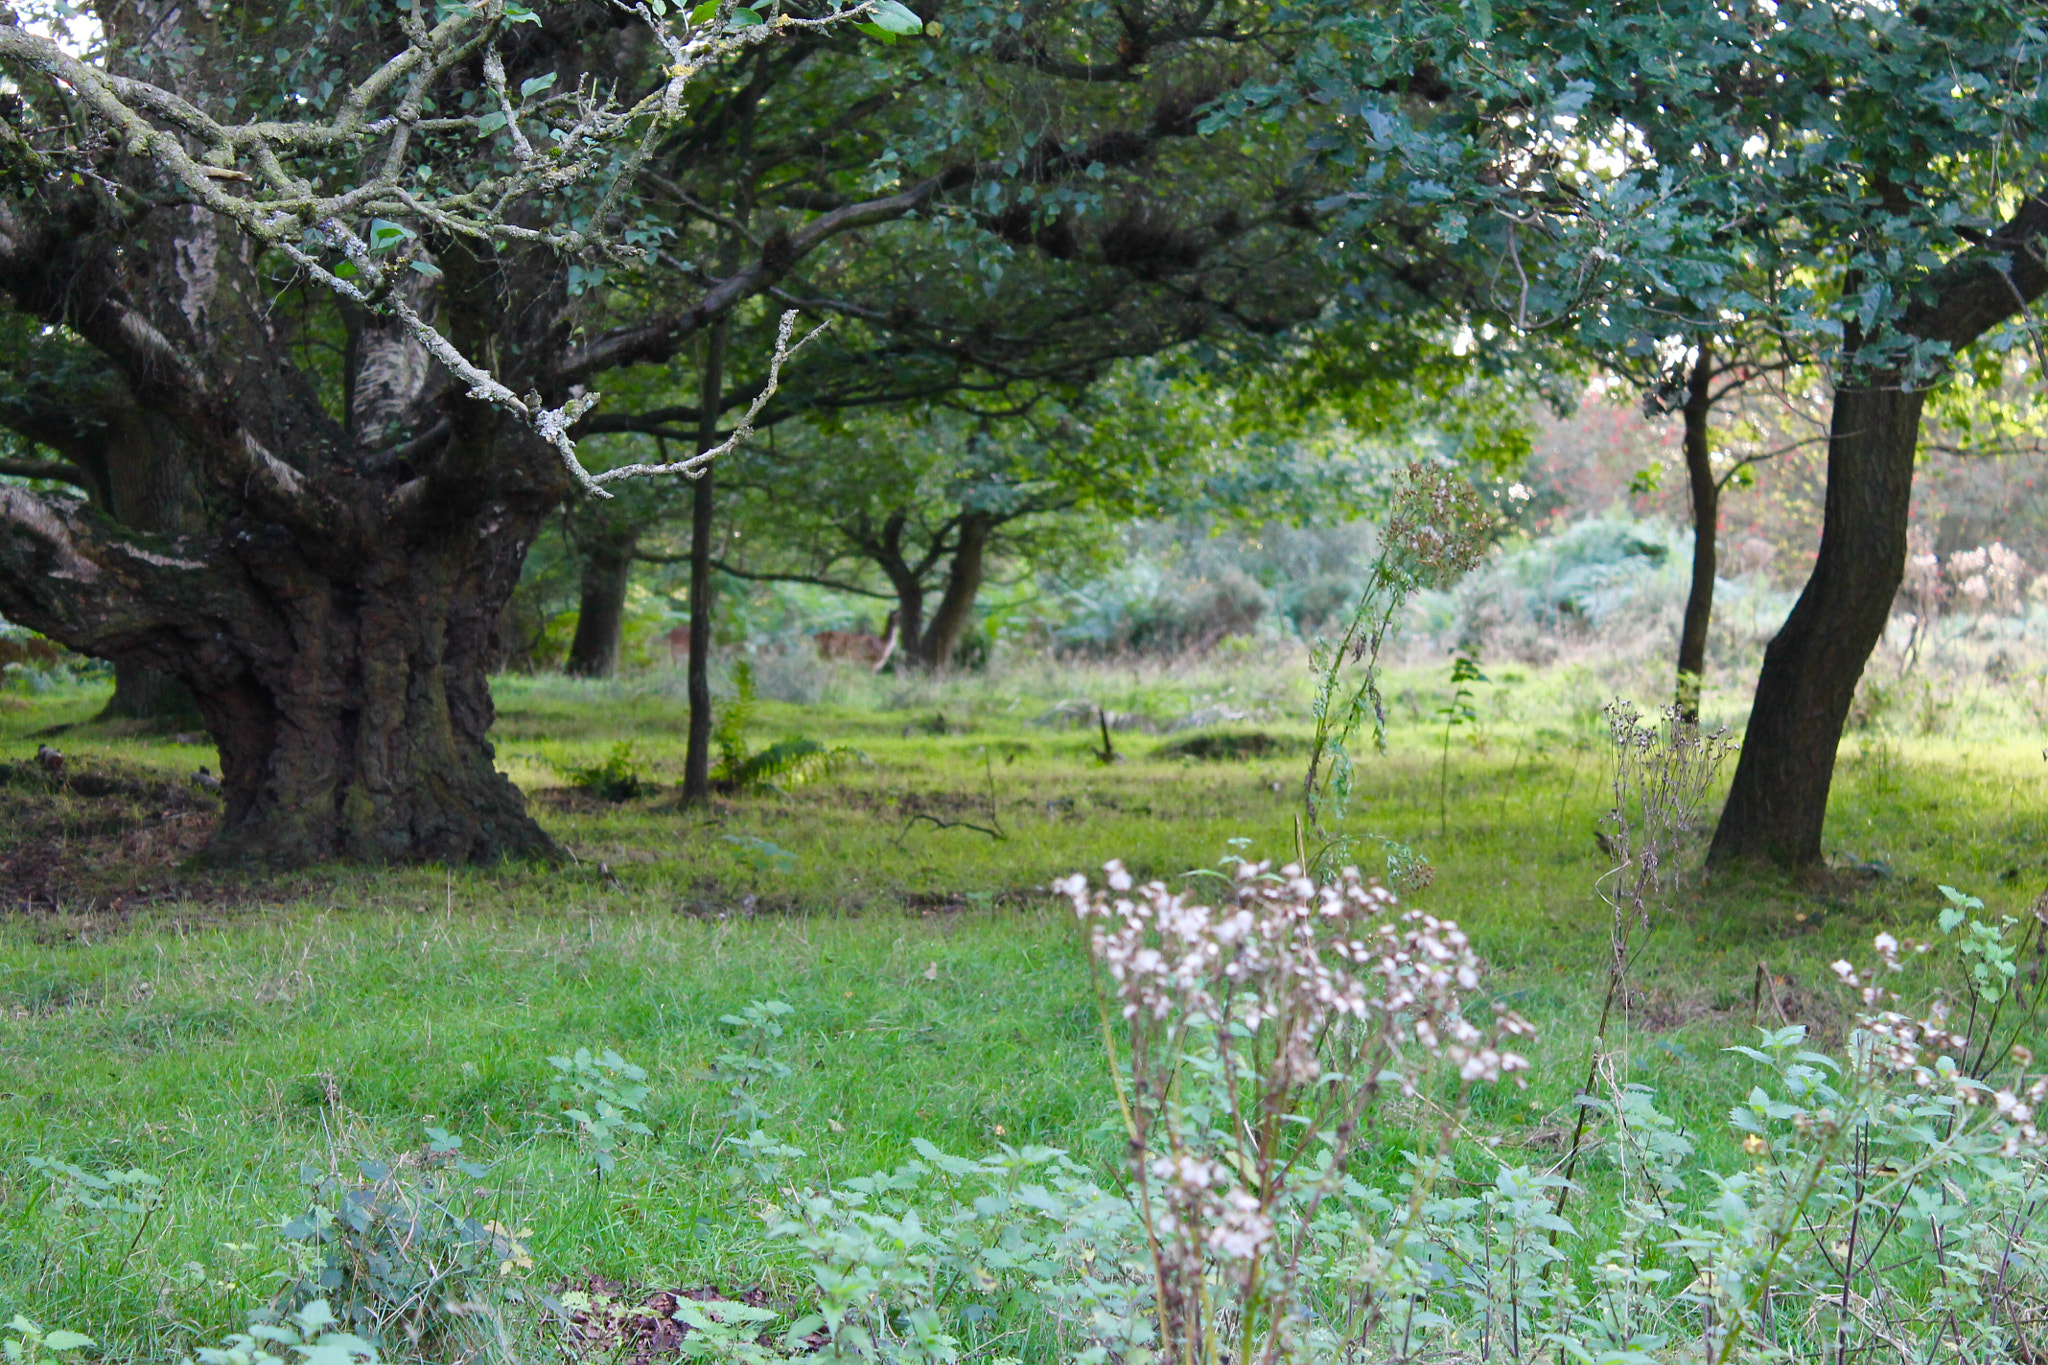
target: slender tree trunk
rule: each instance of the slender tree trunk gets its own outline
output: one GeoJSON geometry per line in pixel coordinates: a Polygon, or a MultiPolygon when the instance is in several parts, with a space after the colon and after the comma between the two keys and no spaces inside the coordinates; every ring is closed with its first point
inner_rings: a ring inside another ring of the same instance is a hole
{"type": "MultiPolygon", "coordinates": [[[[708,674],[712,623],[712,571],[714,516],[714,472],[707,467],[698,477],[692,491],[692,535],[690,553],[690,611],[687,683],[689,711],[683,803],[702,804],[710,797],[709,776],[713,713],[708,674]]],[[[715,447],[727,326],[723,319],[713,325],[707,337],[701,387],[698,451],[715,447]]]]}
{"type": "Polygon", "coordinates": [[[910,572],[908,566],[902,566],[902,572],[889,572],[897,600],[895,613],[896,637],[895,655],[915,667],[923,666],[922,650],[926,632],[924,613],[924,588],[920,579],[910,572]]]}
{"type": "Polygon", "coordinates": [[[1914,463],[1924,392],[1906,389],[1894,376],[1890,382],[1838,389],[1832,409],[1823,536],[1808,583],[1780,631],[1768,646],[1731,790],[1708,854],[1710,866],[1763,860],[1795,868],[1821,861],[1823,828],[1837,748],[1862,670],[1883,632],[1903,575],[1914,463]]]}
{"type": "Polygon", "coordinates": [[[977,594],[985,576],[986,548],[996,520],[987,513],[969,512],[962,517],[959,528],[959,540],[950,564],[945,589],[928,625],[923,630],[915,657],[928,670],[941,670],[948,667],[970,621],[977,594]]]}
{"type": "Polygon", "coordinates": [[[1689,593],[1684,613],[1677,662],[1676,703],[1684,718],[1697,724],[1703,687],[1707,639],[1712,613],[1717,564],[1718,505],[1719,488],[1712,468],[1709,424],[1711,399],[1712,341],[1703,339],[1689,380],[1687,399],[1683,407],[1683,448],[1688,474],[1695,532],[1689,593]]]}
{"type": "Polygon", "coordinates": [[[581,581],[578,623],[566,664],[566,672],[578,676],[600,678],[614,676],[620,661],[624,613],[637,534],[599,540],[586,549],[581,581]]]}

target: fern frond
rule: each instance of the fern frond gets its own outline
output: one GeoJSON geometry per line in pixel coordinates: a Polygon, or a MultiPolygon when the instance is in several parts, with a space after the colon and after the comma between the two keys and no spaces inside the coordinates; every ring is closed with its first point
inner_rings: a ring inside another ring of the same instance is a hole
{"type": "Polygon", "coordinates": [[[827,777],[864,758],[858,751],[843,747],[829,749],[813,740],[798,738],[781,741],[748,758],[733,771],[730,780],[741,789],[776,783],[787,787],[827,777]]]}

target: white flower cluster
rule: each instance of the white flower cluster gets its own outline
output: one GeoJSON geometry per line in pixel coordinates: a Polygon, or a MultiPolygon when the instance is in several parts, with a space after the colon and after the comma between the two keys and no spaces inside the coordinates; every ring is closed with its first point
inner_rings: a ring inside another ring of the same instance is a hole
{"type": "Polygon", "coordinates": [[[1498,1011],[1492,1036],[1465,1019],[1460,999],[1479,985],[1483,965],[1459,925],[1415,910],[1366,928],[1395,908],[1394,893],[1348,867],[1335,884],[1319,885],[1294,864],[1273,875],[1270,863],[1238,864],[1234,904],[1221,909],[1198,903],[1156,881],[1140,886],[1119,861],[1105,868],[1107,887],[1094,891],[1079,873],[1056,884],[1091,930],[1091,949],[1113,983],[1125,1018],[1163,1021],[1177,1012],[1215,1024],[1228,1017],[1246,1030],[1275,1024],[1282,1032],[1275,1060],[1283,1084],[1307,1084],[1321,1074],[1315,1046],[1333,1019],[1345,1017],[1378,1024],[1394,1049],[1410,1043],[1453,1061],[1465,1081],[1493,1081],[1528,1069],[1527,1058],[1499,1046],[1498,1039],[1529,1036],[1534,1030],[1512,1011],[1498,1011]]]}
{"type": "MultiPolygon", "coordinates": [[[[1873,942],[1883,968],[1860,971],[1845,959],[1831,964],[1837,979],[1857,990],[1869,1013],[1858,1017],[1859,1030],[1867,1042],[1869,1063],[1894,1075],[1909,1077],[1917,1088],[1929,1092],[1946,1091],[1964,1106],[1979,1107],[1988,1099],[2005,1127],[2005,1153],[2012,1156],[2021,1145],[2039,1145],[2044,1138],[2034,1119],[2048,1097],[2048,1075],[2037,1078],[2022,1091],[1995,1090],[1970,1075],[1956,1060],[1968,1052],[1969,1038],[1948,1028],[1950,1010],[1947,1000],[1936,1000],[1919,1020],[1888,1007],[1898,998],[1879,983],[1884,975],[1901,971],[1901,952],[1926,952],[1928,944],[1902,943],[1889,933],[1880,933],[1873,942]]],[[[2017,1044],[2010,1051],[2020,1067],[2032,1064],[2032,1051],[2017,1044]]]]}
{"type": "MultiPolygon", "coordinates": [[[[1169,1247],[1194,1241],[1226,1260],[1243,1261],[1257,1257],[1275,1237],[1275,1226],[1258,1199],[1234,1181],[1227,1163],[1183,1151],[1176,1154],[1161,1153],[1147,1162],[1147,1174],[1166,1197],[1156,1216],[1156,1232],[1169,1247]]],[[[1199,1275],[1199,1259],[1190,1268],[1199,1275]]]]}

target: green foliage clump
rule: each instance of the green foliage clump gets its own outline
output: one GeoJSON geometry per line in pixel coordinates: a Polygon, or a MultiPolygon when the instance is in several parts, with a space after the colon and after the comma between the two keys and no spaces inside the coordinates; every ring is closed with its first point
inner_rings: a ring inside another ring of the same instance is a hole
{"type": "Polygon", "coordinates": [[[66,1353],[92,1348],[95,1344],[93,1339],[77,1332],[61,1329],[45,1331],[35,1322],[17,1314],[4,1327],[4,1337],[0,1337],[0,1351],[9,1365],[63,1365],[61,1358],[66,1353]]]}
{"type": "Polygon", "coordinates": [[[787,1064],[771,1054],[786,1032],[780,1021],[795,1012],[792,1006],[779,999],[751,1001],[736,1014],[721,1015],[720,1023],[736,1031],[736,1048],[721,1053],[716,1059],[713,1075],[726,1084],[730,1105],[723,1118],[747,1130],[764,1123],[771,1113],[757,1094],[760,1083],[787,1079],[793,1072],[787,1064]]]}
{"type": "Polygon", "coordinates": [[[712,779],[725,791],[740,792],[776,786],[789,787],[830,776],[861,758],[857,751],[845,747],[831,748],[806,738],[785,739],[757,752],[751,752],[748,737],[758,703],[752,664],[742,659],[733,668],[733,696],[719,711],[712,735],[719,757],[712,779]]]}
{"type": "MultiPolygon", "coordinates": [[[[476,1348],[493,1316],[491,1287],[500,1277],[533,1264],[529,1250],[502,1222],[482,1216],[485,1193],[478,1185],[491,1168],[461,1158],[462,1138],[430,1127],[424,1152],[395,1161],[364,1159],[355,1162],[354,1178],[310,1165],[301,1168],[300,1181],[311,1198],[304,1212],[282,1225],[281,1236],[296,1247],[295,1268],[277,1298],[295,1316],[306,1345],[335,1323],[369,1343],[407,1342],[431,1358],[460,1358],[476,1348]]],[[[275,1318],[251,1327],[251,1337],[300,1347],[275,1333],[290,1324],[275,1318]]],[[[244,1365],[255,1358],[230,1352],[201,1358],[211,1365],[244,1365]]]]}
{"type": "Polygon", "coordinates": [[[196,1354],[197,1365],[379,1365],[381,1357],[374,1344],[353,1333],[336,1329],[340,1323],[325,1300],[315,1300],[290,1315],[266,1309],[252,1316],[248,1331],[231,1336],[226,1347],[200,1349],[196,1354]]]}
{"type": "Polygon", "coordinates": [[[603,761],[594,765],[566,770],[566,774],[576,787],[611,802],[622,802],[639,798],[646,790],[648,785],[643,778],[632,740],[622,740],[614,744],[603,761]]]}
{"type": "Polygon", "coordinates": [[[550,1056],[548,1062],[558,1074],[546,1092],[548,1099],[586,1143],[600,1179],[616,1169],[615,1151],[623,1135],[652,1136],[652,1128],[632,1115],[642,1114],[650,1090],[645,1069],[628,1062],[612,1048],[594,1054],[587,1048],[578,1048],[573,1054],[550,1056]]]}
{"type": "Polygon", "coordinates": [[[119,1248],[119,1256],[107,1262],[107,1270],[116,1274],[127,1264],[151,1219],[163,1203],[162,1181],[145,1170],[108,1168],[96,1173],[75,1165],[31,1155],[25,1163],[48,1178],[49,1184],[30,1198],[26,1212],[32,1212],[41,1198],[51,1197],[53,1211],[67,1224],[80,1247],[101,1254],[119,1248]]]}

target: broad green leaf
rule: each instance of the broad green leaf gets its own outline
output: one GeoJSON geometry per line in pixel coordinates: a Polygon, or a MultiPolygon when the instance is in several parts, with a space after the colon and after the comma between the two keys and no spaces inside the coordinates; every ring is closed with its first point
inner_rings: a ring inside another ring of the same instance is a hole
{"type": "Polygon", "coordinates": [[[923,33],[924,21],[898,0],[879,0],[872,13],[874,24],[889,33],[903,35],[915,35],[923,33]]]}
{"type": "Polygon", "coordinates": [[[523,100],[550,88],[558,81],[558,72],[549,72],[544,75],[527,79],[521,83],[520,93],[523,100]]]}

